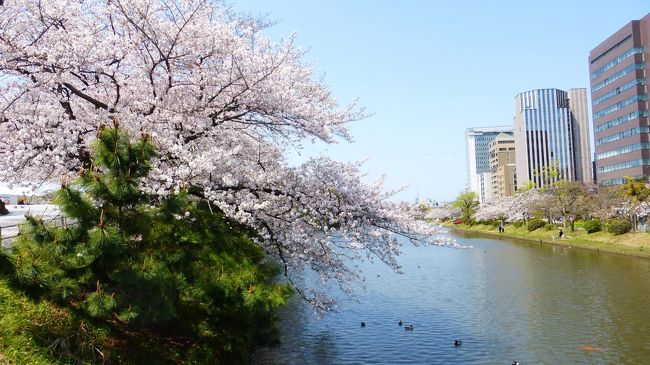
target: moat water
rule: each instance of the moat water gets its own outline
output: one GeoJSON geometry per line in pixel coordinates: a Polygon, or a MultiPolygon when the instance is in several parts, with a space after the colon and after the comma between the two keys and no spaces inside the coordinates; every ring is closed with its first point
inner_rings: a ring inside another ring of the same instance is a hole
{"type": "Polygon", "coordinates": [[[510,364],[517,360],[520,364],[650,364],[650,260],[515,240],[487,238],[468,234],[457,234],[453,236],[460,244],[473,245],[472,249],[461,250],[438,247],[415,247],[407,243],[400,258],[404,274],[396,274],[381,263],[364,263],[365,287],[357,289],[357,299],[332,291],[339,302],[337,311],[319,318],[307,304],[295,298],[282,312],[281,345],[258,350],[253,359],[254,364],[510,364]],[[398,325],[399,320],[414,326],[413,332],[398,325]],[[455,339],[462,339],[462,346],[454,346],[455,339]]]}

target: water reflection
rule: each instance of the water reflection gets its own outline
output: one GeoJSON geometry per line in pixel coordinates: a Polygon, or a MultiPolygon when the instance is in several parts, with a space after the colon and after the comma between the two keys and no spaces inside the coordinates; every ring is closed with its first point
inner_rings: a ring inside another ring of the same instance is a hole
{"type": "Polygon", "coordinates": [[[338,312],[319,319],[306,304],[294,299],[282,314],[282,346],[260,349],[253,360],[257,364],[378,364],[421,363],[511,364],[514,359],[524,364],[585,363],[593,364],[646,363],[650,357],[650,346],[645,340],[650,334],[650,324],[644,320],[644,311],[650,297],[650,260],[525,242],[483,238],[463,234],[456,239],[475,248],[468,250],[407,246],[401,259],[404,275],[395,274],[381,264],[361,264],[366,277],[365,289],[360,289],[358,302],[334,292],[340,301],[338,312]],[[413,331],[406,331],[397,324],[400,319],[415,326],[413,331]],[[463,346],[453,347],[456,338],[463,338],[463,346]],[[363,328],[359,327],[362,320],[368,325],[363,328]]]}

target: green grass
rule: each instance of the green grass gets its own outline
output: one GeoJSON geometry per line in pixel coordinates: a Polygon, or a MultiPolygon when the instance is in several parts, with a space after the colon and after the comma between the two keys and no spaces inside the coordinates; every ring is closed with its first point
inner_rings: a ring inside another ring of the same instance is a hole
{"type": "Polygon", "coordinates": [[[475,225],[469,226],[464,224],[456,225],[449,223],[444,223],[443,226],[452,229],[498,236],[529,240],[558,245],[576,247],[613,253],[630,255],[650,258],[650,250],[645,250],[644,247],[650,246],[650,233],[632,232],[621,235],[614,235],[603,231],[590,234],[580,228],[573,232],[567,229],[563,229],[564,235],[563,239],[558,239],[559,229],[547,230],[544,228],[529,232],[525,226],[517,228],[509,224],[505,226],[505,233],[499,233],[498,228],[487,225],[475,225]]]}
{"type": "Polygon", "coordinates": [[[100,364],[104,363],[121,364],[171,364],[184,363],[178,360],[182,346],[153,333],[125,331],[116,326],[101,326],[79,319],[72,310],[61,307],[50,301],[33,298],[13,287],[9,279],[0,274],[0,365],[41,364],[100,364]]]}
{"type": "Polygon", "coordinates": [[[50,350],[40,342],[45,339],[39,329],[58,321],[68,322],[69,314],[47,302],[35,302],[22,293],[14,291],[5,279],[0,279],[0,364],[45,364],[70,363],[69,359],[58,359],[53,357],[51,352],[61,341],[52,341],[50,350]]]}

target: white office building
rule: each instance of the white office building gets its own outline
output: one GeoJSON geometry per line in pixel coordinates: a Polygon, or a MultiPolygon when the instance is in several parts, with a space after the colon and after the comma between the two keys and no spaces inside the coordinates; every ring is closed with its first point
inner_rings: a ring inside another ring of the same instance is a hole
{"type": "Polygon", "coordinates": [[[478,196],[481,204],[490,200],[492,196],[491,185],[490,146],[490,144],[499,134],[504,133],[510,135],[513,133],[513,128],[509,126],[498,126],[496,127],[479,127],[467,129],[465,135],[467,159],[467,181],[466,190],[475,192],[478,196]]]}

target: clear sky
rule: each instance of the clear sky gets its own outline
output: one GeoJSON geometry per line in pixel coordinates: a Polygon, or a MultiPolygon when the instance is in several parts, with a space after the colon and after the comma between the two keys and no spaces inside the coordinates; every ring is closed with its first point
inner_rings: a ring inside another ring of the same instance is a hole
{"type": "Polygon", "coordinates": [[[511,125],[514,114],[514,96],[520,92],[538,88],[589,88],[587,56],[591,49],[631,20],[640,18],[650,12],[650,0],[625,0],[463,1],[281,0],[230,0],[236,10],[266,16],[278,23],[265,32],[272,38],[278,40],[296,32],[299,46],[310,49],[305,60],[315,64],[318,74],[324,74],[326,82],[343,105],[356,97],[372,116],[351,126],[355,142],[327,146],[317,145],[308,146],[302,156],[324,154],[339,160],[367,160],[364,169],[369,180],[387,174],[387,188],[410,184],[397,198],[412,201],[419,190],[420,199],[451,200],[464,188],[466,180],[466,160],[464,133],[468,127],[511,125]]]}

